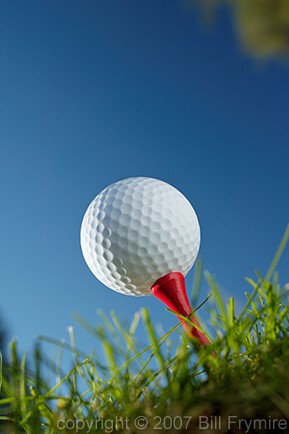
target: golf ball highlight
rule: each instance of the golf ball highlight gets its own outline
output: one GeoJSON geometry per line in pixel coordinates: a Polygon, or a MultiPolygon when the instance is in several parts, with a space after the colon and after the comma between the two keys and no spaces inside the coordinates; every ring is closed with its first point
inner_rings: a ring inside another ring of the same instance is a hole
{"type": "Polygon", "coordinates": [[[107,187],[95,197],[89,206],[82,221],[80,239],[82,252],[88,266],[94,275],[106,286],[116,291],[127,295],[142,296],[151,294],[151,286],[160,278],[171,272],[180,272],[185,276],[194,264],[199,250],[200,242],[200,229],[197,216],[192,206],[180,191],[165,182],[156,179],[144,177],[136,177],[122,180],[107,187]]]}

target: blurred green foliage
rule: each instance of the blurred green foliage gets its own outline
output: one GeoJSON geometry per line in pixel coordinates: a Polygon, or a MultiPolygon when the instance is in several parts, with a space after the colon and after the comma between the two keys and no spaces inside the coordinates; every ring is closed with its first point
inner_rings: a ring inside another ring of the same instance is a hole
{"type": "Polygon", "coordinates": [[[289,0],[191,0],[191,4],[196,4],[202,7],[207,15],[211,15],[220,6],[226,6],[231,8],[238,37],[242,47],[252,56],[260,58],[267,58],[279,56],[288,56],[289,52],[289,0]]]}

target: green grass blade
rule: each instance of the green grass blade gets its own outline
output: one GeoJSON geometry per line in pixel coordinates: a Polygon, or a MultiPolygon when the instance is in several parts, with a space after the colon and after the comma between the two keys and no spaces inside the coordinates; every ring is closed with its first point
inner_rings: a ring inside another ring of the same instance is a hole
{"type": "Polygon", "coordinates": [[[21,361],[20,370],[19,388],[20,402],[21,409],[22,415],[26,415],[27,411],[27,407],[26,394],[27,387],[26,368],[26,353],[24,353],[21,361]]]}
{"type": "Polygon", "coordinates": [[[203,261],[200,259],[198,259],[194,267],[194,276],[192,294],[192,306],[194,307],[198,302],[201,286],[202,277],[203,269],[203,261]]]}
{"type": "Polygon", "coordinates": [[[0,352],[0,392],[2,388],[3,372],[3,359],[1,351],[0,352]]]}
{"type": "Polygon", "coordinates": [[[152,345],[152,349],[155,355],[161,369],[164,371],[166,370],[166,362],[164,358],[160,349],[160,347],[163,341],[159,342],[158,338],[156,337],[154,329],[152,323],[150,319],[149,314],[147,309],[142,309],[142,315],[145,326],[148,333],[148,336],[150,341],[152,345]]]}
{"type": "Polygon", "coordinates": [[[228,323],[227,322],[227,317],[225,304],[221,296],[220,290],[215,280],[211,274],[207,271],[206,270],[205,275],[205,276],[209,286],[211,289],[215,299],[220,312],[221,318],[224,324],[228,323]]]}
{"type": "Polygon", "coordinates": [[[276,253],[268,270],[264,280],[268,282],[271,278],[274,272],[283,253],[288,243],[289,237],[289,224],[288,224],[284,234],[278,248],[276,253]]]}

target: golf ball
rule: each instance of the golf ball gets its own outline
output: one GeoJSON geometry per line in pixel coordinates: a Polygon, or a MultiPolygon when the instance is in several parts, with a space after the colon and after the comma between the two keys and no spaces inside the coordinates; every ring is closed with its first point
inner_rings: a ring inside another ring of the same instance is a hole
{"type": "Polygon", "coordinates": [[[93,274],[104,284],[115,291],[128,295],[142,296],[151,294],[150,288],[158,279],[171,272],[180,272],[185,276],[193,265],[197,256],[200,244],[200,228],[196,214],[192,206],[180,191],[165,182],[156,179],[144,177],[135,177],[119,181],[107,187],[95,197],[89,206],[84,216],[81,227],[81,246],[84,258],[93,274]]]}

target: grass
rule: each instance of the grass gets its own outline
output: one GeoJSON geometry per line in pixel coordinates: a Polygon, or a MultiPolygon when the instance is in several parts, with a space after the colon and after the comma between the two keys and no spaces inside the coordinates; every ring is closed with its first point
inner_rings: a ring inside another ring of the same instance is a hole
{"type": "MultiPolygon", "coordinates": [[[[147,310],[143,309],[135,314],[129,326],[124,326],[113,312],[109,318],[102,313],[100,325],[94,327],[81,318],[76,319],[97,339],[96,348],[102,349],[103,357],[94,354],[86,355],[76,348],[73,328],[69,329],[70,343],[59,342],[49,338],[41,338],[59,347],[59,355],[55,361],[47,360],[38,343],[35,347],[34,358],[27,363],[26,354],[19,355],[16,341],[12,341],[10,347],[10,361],[2,366],[0,357],[0,413],[1,433],[106,433],[201,432],[223,433],[231,432],[264,433],[275,427],[276,432],[289,432],[289,343],[288,328],[289,322],[288,287],[280,285],[276,267],[289,238],[289,226],[265,278],[258,273],[256,279],[247,279],[252,289],[250,293],[246,293],[247,301],[240,313],[235,313],[234,298],[224,301],[214,278],[210,273],[204,272],[211,294],[210,300],[199,305],[200,312],[205,306],[210,310],[211,326],[215,333],[210,347],[198,348],[183,332],[179,323],[161,337],[157,333],[147,310]],[[63,373],[61,364],[62,352],[71,351],[73,366],[69,372],[63,373]],[[140,326],[145,328],[148,340],[148,345],[141,345],[136,338],[136,331],[140,326]],[[46,380],[47,365],[54,372],[54,384],[46,380]]],[[[200,262],[195,269],[193,298],[195,306],[200,292],[202,267],[200,262]]]]}

